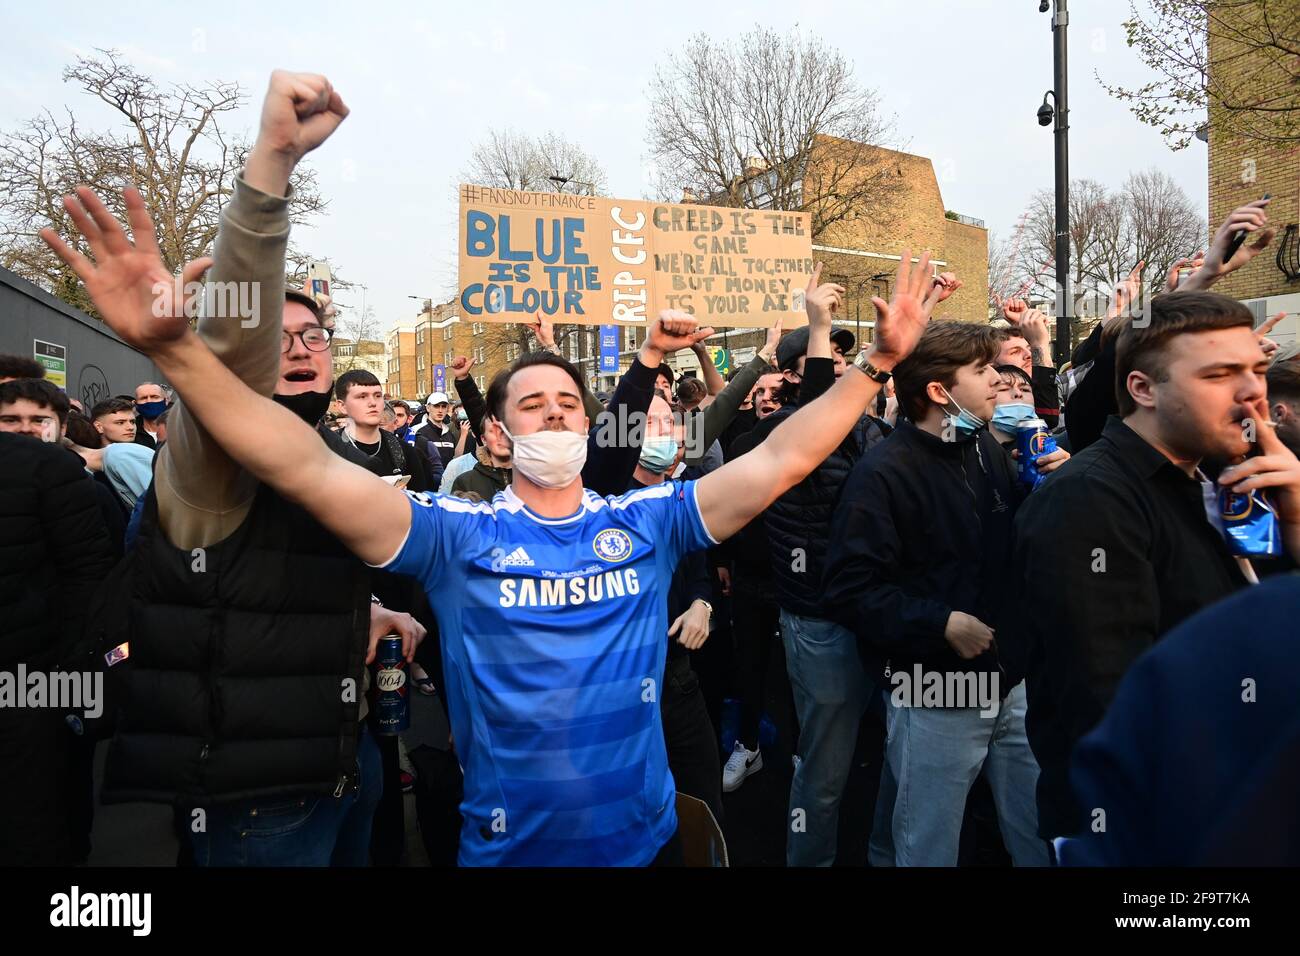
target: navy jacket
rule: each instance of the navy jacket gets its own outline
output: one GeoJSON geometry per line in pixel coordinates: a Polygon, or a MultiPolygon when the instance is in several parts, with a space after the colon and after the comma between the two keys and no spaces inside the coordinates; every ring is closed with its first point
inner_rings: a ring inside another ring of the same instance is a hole
{"type": "Polygon", "coordinates": [[[1102,723],[1076,745],[1070,780],[1090,825],[1080,835],[1061,846],[1062,865],[1169,866],[1300,866],[1300,655],[1295,621],[1300,620],[1300,576],[1284,575],[1239,592],[1188,619],[1140,658],[1126,674],[1102,723]]]}

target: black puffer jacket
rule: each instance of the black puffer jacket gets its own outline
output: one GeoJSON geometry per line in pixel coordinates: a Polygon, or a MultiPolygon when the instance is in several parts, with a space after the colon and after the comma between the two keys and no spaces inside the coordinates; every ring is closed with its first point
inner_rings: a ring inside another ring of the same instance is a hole
{"type": "MultiPolygon", "coordinates": [[[[885,432],[875,418],[863,416],[834,452],[805,478],[778,498],[764,513],[775,600],[782,609],[799,616],[823,618],[826,612],[821,596],[821,585],[831,521],[842,488],[853,466],[866,450],[885,438],[885,432]]],[[[829,359],[806,359],[804,377],[797,404],[783,408],[756,425],[753,431],[757,443],[791,416],[794,411],[818,397],[834,383],[833,361],[829,359]]]]}
{"type": "MultiPolygon", "coordinates": [[[[193,551],[174,548],[159,528],[156,496],[148,492],[128,578],[130,658],[122,687],[122,714],[108,756],[103,795],[105,802],[136,800],[199,805],[288,794],[342,792],[354,779],[362,672],[369,628],[369,577],[364,565],[305,511],[262,485],[247,519],[234,534],[217,544],[193,551]]],[[[106,633],[100,643],[114,646],[116,636],[106,633]]]]}
{"type": "Polygon", "coordinates": [[[10,670],[20,662],[41,668],[57,663],[64,649],[79,638],[85,610],[96,587],[115,562],[96,492],[80,458],[65,449],[24,435],[0,433],[0,669],[10,670]]]}

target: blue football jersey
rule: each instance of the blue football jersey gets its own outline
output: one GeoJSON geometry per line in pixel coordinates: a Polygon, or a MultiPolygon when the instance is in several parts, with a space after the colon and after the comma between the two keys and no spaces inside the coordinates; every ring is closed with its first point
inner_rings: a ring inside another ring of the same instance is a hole
{"type": "Polygon", "coordinates": [[[460,865],[645,865],[676,829],[675,788],[667,763],[659,706],[667,645],[667,594],[673,572],[682,554],[715,545],[699,514],[694,482],[669,482],[605,499],[586,489],[580,510],[567,518],[544,518],[530,511],[510,487],[487,503],[411,492],[412,528],[398,553],[382,568],[417,578],[429,593],[440,631],[450,721],[465,778],[460,865]]]}

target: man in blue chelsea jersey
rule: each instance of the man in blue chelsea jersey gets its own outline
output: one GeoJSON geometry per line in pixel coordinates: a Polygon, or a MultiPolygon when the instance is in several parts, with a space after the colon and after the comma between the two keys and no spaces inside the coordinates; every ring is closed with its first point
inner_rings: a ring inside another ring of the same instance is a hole
{"type": "MultiPolygon", "coordinates": [[[[497,376],[488,392],[488,423],[512,448],[513,484],[489,503],[403,492],[330,451],[300,418],[242,383],[188,326],[180,299],[159,310],[153,288],[168,275],[152,242],[134,245],[94,195],[83,189],[69,211],[95,252],[95,262],[50,241],[85,283],[106,321],[125,341],[151,356],[213,438],[260,480],[309,512],[360,558],[378,568],[417,577],[433,594],[443,644],[445,691],[457,753],[465,773],[461,865],[647,865],[676,837],[675,788],[667,764],[658,703],[667,643],[666,592],[679,557],[730,537],[827,457],[869,407],[892,368],[913,349],[935,305],[953,289],[932,279],[926,255],[916,265],[904,250],[891,303],[878,299],[875,342],[827,393],[796,413],[759,447],[697,481],[674,481],[605,499],[584,488],[580,477],[590,432],[577,371],[554,355],[527,355],[497,376]]],[[[684,312],[664,311],[653,323],[638,361],[657,368],[665,355],[711,335],[684,312]]],[[[805,296],[810,325],[826,328],[845,291],[836,284],[819,284],[815,271],[805,296]]],[[[134,236],[154,229],[137,194],[126,194],[134,236]]]]}

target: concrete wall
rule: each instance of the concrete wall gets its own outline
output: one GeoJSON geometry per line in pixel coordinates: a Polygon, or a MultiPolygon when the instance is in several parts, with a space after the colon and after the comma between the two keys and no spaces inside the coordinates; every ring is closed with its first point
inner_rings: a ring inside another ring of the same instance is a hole
{"type": "Polygon", "coordinates": [[[67,374],[66,392],[89,407],[104,398],[119,394],[133,395],[137,385],[145,381],[163,382],[161,374],[151,360],[116,337],[103,323],[71,307],[6,269],[0,268],[0,353],[33,357],[34,339],[63,346],[66,350],[67,374]]]}

